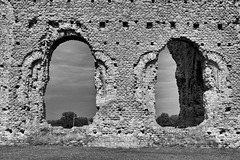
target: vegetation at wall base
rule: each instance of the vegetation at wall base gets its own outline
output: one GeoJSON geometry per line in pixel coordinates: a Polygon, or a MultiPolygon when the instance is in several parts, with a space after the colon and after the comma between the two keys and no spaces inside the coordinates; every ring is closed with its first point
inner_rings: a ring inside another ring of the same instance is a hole
{"type": "Polygon", "coordinates": [[[170,128],[170,126],[175,127],[179,126],[178,125],[179,120],[178,119],[178,115],[172,115],[170,116],[166,113],[162,113],[156,120],[159,125],[163,127],[169,126],[170,128]]]}

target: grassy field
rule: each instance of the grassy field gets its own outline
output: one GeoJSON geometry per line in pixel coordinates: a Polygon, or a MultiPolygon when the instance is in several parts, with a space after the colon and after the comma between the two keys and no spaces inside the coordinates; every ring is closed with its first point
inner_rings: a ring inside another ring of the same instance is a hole
{"type": "Polygon", "coordinates": [[[150,148],[128,149],[117,148],[117,149],[98,148],[76,147],[52,146],[22,146],[20,147],[0,146],[0,160],[26,160],[30,159],[35,160],[68,160],[73,159],[82,160],[240,160],[240,150],[234,149],[225,149],[193,148],[172,147],[150,148]]]}

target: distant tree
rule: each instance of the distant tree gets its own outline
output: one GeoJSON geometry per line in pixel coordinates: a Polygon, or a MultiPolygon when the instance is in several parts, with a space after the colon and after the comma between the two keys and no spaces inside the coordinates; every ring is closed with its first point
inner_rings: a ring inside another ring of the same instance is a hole
{"type": "Polygon", "coordinates": [[[62,125],[63,128],[72,128],[73,126],[73,120],[78,117],[77,116],[74,112],[64,112],[63,114],[62,112],[62,117],[59,119],[61,120],[59,120],[62,125]]]}
{"type": "Polygon", "coordinates": [[[76,116],[78,115],[73,112],[64,112],[63,114],[62,112],[62,117],[58,120],[48,120],[47,122],[53,126],[62,126],[64,128],[72,128],[73,126],[73,125],[77,127],[78,127],[82,126],[87,125],[93,122],[93,118],[79,117],[76,116]]]}
{"type": "Polygon", "coordinates": [[[56,120],[47,120],[47,123],[52,125],[53,127],[54,125],[56,120]]]}
{"type": "Polygon", "coordinates": [[[178,115],[172,115],[169,117],[171,126],[176,127],[178,126],[178,115]]]}
{"type": "Polygon", "coordinates": [[[48,120],[47,122],[53,126],[62,126],[62,122],[59,120],[48,120]]]}
{"type": "Polygon", "coordinates": [[[79,117],[75,119],[75,126],[81,126],[88,125],[88,118],[84,117],[79,117]]]}
{"type": "Polygon", "coordinates": [[[159,125],[163,127],[167,126],[171,126],[169,115],[166,113],[162,113],[156,120],[159,125]]]}
{"type": "Polygon", "coordinates": [[[93,118],[88,118],[89,123],[91,124],[93,122],[93,118]]]}

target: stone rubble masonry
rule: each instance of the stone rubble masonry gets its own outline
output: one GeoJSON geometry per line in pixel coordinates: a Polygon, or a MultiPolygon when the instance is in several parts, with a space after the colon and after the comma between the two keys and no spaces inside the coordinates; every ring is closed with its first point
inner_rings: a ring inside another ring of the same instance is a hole
{"type": "Polygon", "coordinates": [[[119,147],[136,147],[166,145],[190,145],[199,146],[203,145],[234,148],[240,148],[240,50],[239,46],[240,30],[240,3],[235,0],[98,0],[0,0],[0,144],[5,145],[25,143],[27,138],[46,124],[44,96],[49,77],[49,67],[53,50],[60,44],[69,40],[79,40],[90,46],[95,65],[96,106],[99,110],[94,117],[93,123],[85,128],[85,134],[92,138],[87,145],[92,146],[119,147]],[[177,66],[175,75],[179,93],[180,113],[180,123],[179,128],[160,127],[155,120],[155,89],[156,79],[162,75],[157,75],[158,57],[162,49],[167,46],[177,66]]]}

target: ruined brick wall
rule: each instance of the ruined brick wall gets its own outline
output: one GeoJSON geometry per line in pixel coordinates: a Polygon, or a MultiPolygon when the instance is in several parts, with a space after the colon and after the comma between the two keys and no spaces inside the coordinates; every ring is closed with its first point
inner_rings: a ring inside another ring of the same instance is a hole
{"type": "Polygon", "coordinates": [[[0,71],[1,75],[0,88],[1,101],[0,112],[0,143],[5,144],[22,142],[45,121],[45,109],[44,96],[49,76],[49,67],[53,50],[62,42],[73,39],[83,41],[90,46],[95,63],[96,104],[99,109],[94,118],[93,124],[87,126],[86,133],[94,139],[89,145],[115,147],[120,146],[131,147],[176,144],[199,144],[214,140],[219,146],[230,147],[240,147],[240,108],[240,74],[239,33],[240,29],[239,22],[239,10],[238,2],[231,0],[220,1],[216,0],[201,0],[197,1],[189,0],[72,0],[28,0],[24,1],[12,0],[0,0],[0,71]],[[181,125],[186,129],[163,128],[156,124],[155,117],[155,87],[157,76],[157,61],[159,53],[167,45],[177,65],[176,78],[179,91],[181,125]]]}

